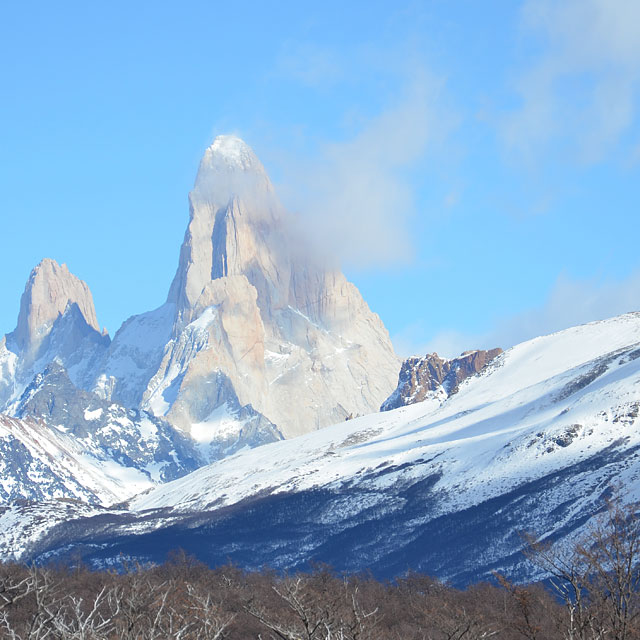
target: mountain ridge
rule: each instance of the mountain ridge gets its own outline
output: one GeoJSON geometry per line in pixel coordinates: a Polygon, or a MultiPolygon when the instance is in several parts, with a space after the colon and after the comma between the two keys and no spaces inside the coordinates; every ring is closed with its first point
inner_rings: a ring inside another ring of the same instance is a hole
{"type": "Polygon", "coordinates": [[[382,322],[337,268],[306,256],[265,170],[249,146],[234,136],[221,136],[205,151],[189,200],[189,220],[166,302],[157,309],[128,318],[112,338],[100,331],[89,287],[64,266],[46,258],[34,269],[25,288],[16,330],[0,340],[0,412],[0,506],[0,558],[40,562],[81,558],[95,568],[114,567],[122,556],[141,562],[158,562],[177,545],[213,564],[230,559],[248,570],[268,564],[279,570],[298,570],[317,560],[351,572],[368,568],[381,577],[393,577],[412,567],[462,586],[501,570],[513,580],[538,579],[522,567],[520,529],[560,545],[577,535],[602,506],[612,484],[624,483],[629,501],[640,496],[640,400],[640,313],[632,313],[530,340],[506,350],[472,351],[450,360],[431,354],[406,360],[402,368],[382,322]]]}

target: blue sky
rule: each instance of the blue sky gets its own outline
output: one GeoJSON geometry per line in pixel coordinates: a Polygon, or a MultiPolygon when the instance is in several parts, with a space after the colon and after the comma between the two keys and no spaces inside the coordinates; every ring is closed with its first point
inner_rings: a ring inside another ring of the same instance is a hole
{"type": "Polygon", "coordinates": [[[640,308],[639,205],[640,197],[640,5],[635,0],[366,2],[218,2],[4,3],[0,8],[0,210],[2,225],[0,334],[14,329],[22,290],[31,268],[45,256],[65,263],[92,288],[99,321],[113,334],[127,316],[160,306],[166,297],[188,218],[187,198],[202,152],[217,133],[238,133],[256,150],[292,212],[304,218],[327,252],[334,254],[389,330],[401,355],[435,349],[449,356],[467,348],[509,344],[574,324],[640,308]]]}

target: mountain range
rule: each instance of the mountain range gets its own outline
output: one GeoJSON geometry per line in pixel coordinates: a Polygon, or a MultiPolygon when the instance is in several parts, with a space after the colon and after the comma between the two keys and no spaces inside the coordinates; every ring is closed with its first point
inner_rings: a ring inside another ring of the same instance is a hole
{"type": "Polygon", "coordinates": [[[0,558],[37,561],[82,559],[95,568],[113,567],[123,558],[159,563],[178,546],[215,565],[230,559],[244,568],[302,569],[317,560],[349,572],[368,570],[381,577],[392,577],[414,568],[461,585],[489,577],[495,569],[518,581],[542,578],[523,558],[524,531],[560,545],[578,535],[601,508],[613,485],[623,486],[626,500],[638,498],[640,347],[640,314],[634,313],[540,337],[506,350],[470,351],[450,360],[431,354],[399,361],[382,322],[338,269],[307,246],[251,148],[234,136],[219,136],[205,152],[189,200],[189,219],[175,276],[162,307],[128,319],[112,338],[100,329],[89,287],[64,266],[46,258],[33,270],[26,285],[15,330],[0,341],[0,558]]]}
{"type": "MultiPolygon", "coordinates": [[[[0,341],[0,412],[12,418],[33,418],[66,443],[74,458],[104,467],[108,463],[108,496],[115,486],[120,497],[129,497],[144,487],[173,478],[239,450],[306,433],[355,415],[376,411],[395,386],[400,364],[383,324],[340,271],[308,256],[260,161],[242,139],[220,135],[204,153],[189,201],[190,216],[175,276],[163,306],[128,319],[111,339],[99,326],[90,289],[65,266],[47,258],[33,269],[23,293],[16,329],[0,341]]],[[[81,497],[104,503],[103,491],[56,483],[49,497],[81,497]]],[[[41,482],[29,483],[26,476],[3,491],[6,499],[41,497],[41,482]]],[[[34,451],[24,456],[35,465],[34,451]]]]}

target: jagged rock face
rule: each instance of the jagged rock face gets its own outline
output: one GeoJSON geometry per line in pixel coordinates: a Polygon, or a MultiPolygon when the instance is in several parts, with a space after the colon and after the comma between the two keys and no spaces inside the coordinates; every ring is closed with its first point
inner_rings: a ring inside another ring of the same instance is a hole
{"type": "Polygon", "coordinates": [[[478,373],[495,358],[502,353],[501,347],[490,350],[465,351],[461,356],[449,360],[441,358],[435,353],[428,354],[424,357],[410,357],[403,362],[396,390],[381,406],[381,412],[424,401],[426,398],[440,396],[445,399],[456,392],[461,382],[469,377],[478,373]]]}
{"type": "Polygon", "coordinates": [[[23,391],[37,373],[41,372],[55,358],[67,369],[74,384],[89,389],[93,384],[96,368],[110,344],[109,335],[100,332],[90,291],[85,283],[69,272],[66,265],[61,266],[51,259],[45,259],[32,271],[21,299],[21,306],[16,329],[0,341],[0,411],[12,412],[23,391]]]}
{"type": "Polygon", "coordinates": [[[284,213],[275,196],[273,188],[262,165],[250,148],[240,140],[232,136],[219,136],[206,151],[200,165],[194,188],[189,195],[190,209],[190,220],[180,254],[179,266],[167,299],[176,304],[179,316],[187,323],[194,317],[203,291],[212,280],[229,275],[246,275],[251,283],[257,288],[262,309],[287,304],[286,300],[273,300],[273,292],[285,288],[286,273],[281,272],[286,266],[278,247],[283,241],[281,224],[284,213]]]}
{"type": "Polygon", "coordinates": [[[103,401],[96,394],[78,389],[73,385],[66,371],[60,364],[53,362],[42,373],[37,375],[25,391],[15,412],[16,417],[35,420],[47,425],[51,431],[58,430],[73,437],[89,455],[98,460],[114,462],[125,470],[129,470],[147,480],[148,485],[178,478],[200,467],[205,461],[196,444],[184,434],[174,428],[165,421],[144,411],[129,409],[113,403],[103,401]]]}
{"type": "Polygon", "coordinates": [[[206,411],[215,411],[225,402],[209,379],[218,371],[230,380],[240,405],[250,405],[289,438],[342,420],[349,415],[373,412],[393,389],[399,365],[387,333],[378,316],[372,313],[355,287],[339,272],[302,257],[304,253],[292,233],[287,217],[259,160],[246,144],[233,136],[219,136],[204,155],[190,199],[190,220],[181,251],[178,269],[166,303],[176,309],[173,337],[155,374],[150,378],[141,403],[186,429],[189,423],[200,422],[206,411]]]}
{"type": "Polygon", "coordinates": [[[32,350],[37,348],[45,337],[49,334],[56,320],[66,312],[69,306],[76,304],[87,325],[100,332],[96,316],[92,295],[86,283],[70,273],[66,264],[59,265],[53,259],[44,259],[32,271],[21,299],[18,321],[13,337],[20,350],[32,350]]]}

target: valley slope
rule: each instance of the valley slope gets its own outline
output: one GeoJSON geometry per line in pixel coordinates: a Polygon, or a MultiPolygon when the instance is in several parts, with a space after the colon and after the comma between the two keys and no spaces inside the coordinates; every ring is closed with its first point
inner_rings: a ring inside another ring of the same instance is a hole
{"type": "Polygon", "coordinates": [[[72,550],[94,566],[111,566],[121,554],[144,561],[162,561],[170,550],[181,547],[213,565],[231,560],[248,569],[267,565],[281,569],[307,568],[311,561],[328,562],[341,571],[370,570],[381,578],[400,574],[411,568],[463,585],[489,576],[494,569],[520,580],[543,577],[524,561],[522,531],[534,532],[539,538],[562,543],[576,535],[601,508],[613,485],[621,485],[626,500],[639,499],[640,314],[634,313],[589,324],[519,344],[498,356],[478,374],[463,381],[448,399],[437,393],[420,403],[355,419],[310,434],[239,453],[133,498],[124,512],[121,508],[70,521],[67,515],[24,545],[21,558],[40,559],[64,558],[72,550]]]}

